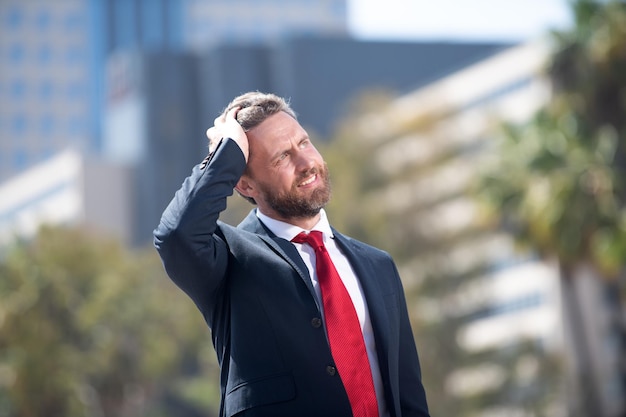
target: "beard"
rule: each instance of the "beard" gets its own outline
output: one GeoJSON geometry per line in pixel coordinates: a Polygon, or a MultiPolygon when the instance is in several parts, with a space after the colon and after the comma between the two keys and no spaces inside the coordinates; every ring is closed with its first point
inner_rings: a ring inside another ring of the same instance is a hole
{"type": "Polygon", "coordinates": [[[274,192],[264,185],[260,186],[268,206],[285,219],[298,218],[310,218],[316,216],[320,211],[330,200],[331,192],[331,187],[328,169],[325,163],[322,168],[313,168],[299,176],[287,192],[279,193],[274,192]],[[316,173],[323,183],[307,195],[302,195],[296,184],[316,173]]]}

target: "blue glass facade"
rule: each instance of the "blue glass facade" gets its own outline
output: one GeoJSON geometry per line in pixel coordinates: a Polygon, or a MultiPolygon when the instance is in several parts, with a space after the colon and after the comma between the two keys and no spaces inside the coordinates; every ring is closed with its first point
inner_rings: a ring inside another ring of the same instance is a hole
{"type": "Polygon", "coordinates": [[[103,146],[101,142],[105,97],[105,70],[110,54],[121,49],[143,52],[171,52],[201,48],[228,40],[249,39],[265,41],[278,31],[282,33],[300,28],[321,33],[346,26],[345,0],[315,2],[308,0],[219,1],[177,0],[3,0],[0,4],[0,182],[66,148],[75,148],[88,153],[99,153],[103,146]],[[270,10],[289,9],[289,14],[282,14],[265,23],[272,16],[259,14],[261,10],[270,10]]]}
{"type": "Polygon", "coordinates": [[[93,51],[93,41],[88,31],[89,2],[80,0],[68,0],[57,2],[6,0],[0,4],[0,181],[5,179],[47,158],[57,152],[68,147],[75,147],[92,152],[98,128],[92,124],[98,109],[90,102],[93,80],[87,64],[93,51]]]}

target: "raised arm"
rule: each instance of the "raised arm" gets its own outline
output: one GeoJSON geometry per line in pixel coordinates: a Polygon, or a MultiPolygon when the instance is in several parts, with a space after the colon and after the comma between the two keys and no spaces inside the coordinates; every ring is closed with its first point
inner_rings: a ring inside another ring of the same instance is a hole
{"type": "Polygon", "coordinates": [[[217,291],[224,278],[228,260],[228,249],[219,232],[217,222],[219,215],[226,207],[226,200],[233,192],[234,187],[245,169],[248,152],[247,138],[244,131],[235,119],[238,109],[234,108],[216,119],[213,127],[207,131],[213,143],[210,156],[201,164],[195,166],[165,210],[157,227],[154,232],[154,244],[162,259],[165,269],[172,280],[189,295],[205,315],[209,313],[217,291]]]}

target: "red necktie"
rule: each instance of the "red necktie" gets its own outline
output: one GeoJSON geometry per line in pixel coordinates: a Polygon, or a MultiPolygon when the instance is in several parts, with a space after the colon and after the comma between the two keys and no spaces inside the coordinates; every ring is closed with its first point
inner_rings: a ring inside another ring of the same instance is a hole
{"type": "Polygon", "coordinates": [[[370,366],[360,325],[357,314],[349,294],[344,285],[323,243],[322,231],[311,231],[308,235],[302,232],[291,241],[298,243],[307,243],[315,250],[317,275],[321,291],[327,332],[332,355],[350,402],[354,417],[367,417],[378,416],[378,408],[370,366]]]}

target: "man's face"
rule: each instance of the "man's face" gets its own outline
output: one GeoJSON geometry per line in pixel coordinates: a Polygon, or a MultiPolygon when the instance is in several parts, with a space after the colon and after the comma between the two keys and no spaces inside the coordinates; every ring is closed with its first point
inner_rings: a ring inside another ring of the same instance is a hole
{"type": "Polygon", "coordinates": [[[250,150],[246,178],[250,185],[249,193],[256,201],[261,211],[268,216],[287,222],[299,219],[309,219],[315,217],[330,199],[330,183],[328,170],[320,154],[310,141],[307,133],[294,118],[283,112],[271,116],[259,125],[247,132],[250,150]]]}

